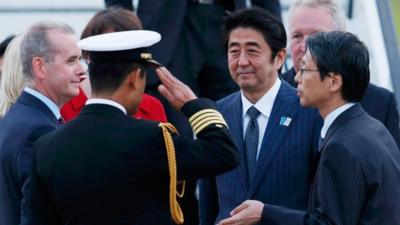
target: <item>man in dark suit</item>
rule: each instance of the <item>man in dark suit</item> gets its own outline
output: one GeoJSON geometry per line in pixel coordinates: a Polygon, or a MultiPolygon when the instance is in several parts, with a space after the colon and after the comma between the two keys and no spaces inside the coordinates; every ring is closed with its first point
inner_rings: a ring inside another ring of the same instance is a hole
{"type": "Polygon", "coordinates": [[[307,39],[307,49],[300,70],[295,79],[298,84],[297,89],[301,104],[308,107],[316,107],[324,119],[324,123],[321,132],[320,150],[321,154],[311,190],[308,212],[289,209],[284,207],[265,204],[257,201],[247,201],[232,212],[232,217],[220,223],[221,225],[250,224],[257,222],[261,224],[276,224],[309,225],[314,224],[357,225],[361,224],[370,225],[385,225],[400,224],[400,187],[400,152],[393,138],[385,127],[377,120],[367,114],[359,103],[364,94],[369,82],[369,55],[366,46],[356,37],[350,33],[338,31],[325,33],[321,32],[313,34],[307,39]],[[245,219],[256,218],[250,223],[245,219]]]}
{"type": "MultiPolygon", "coordinates": [[[[246,8],[246,0],[139,0],[137,14],[143,23],[145,29],[154,30],[162,34],[163,39],[151,48],[155,57],[164,65],[180,80],[191,88],[198,96],[218,100],[238,90],[238,86],[230,79],[227,63],[227,59],[220,33],[220,28],[224,12],[246,8]]],[[[159,81],[151,70],[146,86],[146,92],[159,98],[165,107],[168,120],[174,124],[183,136],[193,137],[191,128],[183,114],[169,105],[165,98],[159,95],[157,88],[159,81]]],[[[280,18],[281,14],[280,0],[249,0],[252,5],[268,9],[280,18]]],[[[198,207],[194,193],[196,181],[188,182],[188,191],[183,203],[184,210],[198,207]]],[[[198,225],[199,221],[197,211],[189,211],[196,213],[189,216],[193,217],[187,225],[198,225]]]]}
{"type": "MultiPolygon", "coordinates": [[[[234,12],[227,17],[223,25],[227,49],[229,68],[232,78],[242,90],[232,94],[218,101],[218,108],[228,123],[242,159],[240,166],[234,170],[216,177],[218,208],[217,215],[210,216],[211,212],[210,199],[201,202],[202,214],[202,224],[213,224],[230,216],[230,211],[248,199],[256,199],[263,202],[299,209],[306,209],[312,172],[313,154],[317,152],[317,143],[321,120],[316,110],[301,108],[295,89],[284,81],[279,80],[278,73],[285,59],[286,34],[282,23],[267,11],[262,9],[248,9],[234,12]],[[252,110],[258,114],[253,124],[257,127],[255,134],[251,129],[253,125],[252,110]],[[251,138],[257,138],[254,145],[251,138]]],[[[202,195],[210,195],[212,192],[202,185],[202,195]]]]}
{"type": "Polygon", "coordinates": [[[67,24],[46,23],[33,24],[26,33],[21,44],[21,57],[23,74],[28,83],[28,85],[6,115],[0,122],[0,225],[16,225],[20,223],[21,204],[26,197],[26,192],[28,185],[28,177],[31,167],[33,144],[37,138],[59,126],[60,113],[58,108],[71,98],[79,93],[80,76],[85,74],[84,69],[80,63],[81,52],[76,43],[77,41],[71,28],[67,24]]]}
{"type": "MultiPolygon", "coordinates": [[[[314,1],[296,0],[291,6],[289,17],[290,43],[293,63],[293,67],[280,76],[294,87],[298,86],[294,80],[295,74],[299,71],[301,60],[305,53],[305,41],[310,34],[320,31],[332,31],[334,30],[345,31],[345,17],[339,5],[334,1],[322,1],[312,0],[314,1]]],[[[399,147],[400,145],[400,136],[399,115],[396,100],[393,93],[386,89],[370,83],[363,98],[360,103],[366,112],[383,123],[392,135],[399,147]]]]}
{"type": "Polygon", "coordinates": [[[162,84],[158,89],[177,109],[181,109],[188,117],[198,139],[193,140],[170,134],[174,127],[150,121],[136,119],[128,116],[136,110],[141,98],[146,82],[146,67],[157,65],[146,48],[159,41],[160,36],[157,32],[137,30],[134,31],[117,32],[90,37],[82,40],[78,43],[82,50],[89,51],[89,73],[91,77],[92,97],[77,117],[61,128],[42,137],[35,146],[32,186],[25,210],[27,224],[55,225],[60,224],[152,224],[157,225],[172,224],[171,218],[177,223],[182,223],[176,199],[177,194],[176,178],[182,179],[214,175],[234,168],[238,163],[238,155],[225,122],[212,101],[204,99],[198,99],[188,87],[176,79],[164,67],[156,69],[162,84]]]}

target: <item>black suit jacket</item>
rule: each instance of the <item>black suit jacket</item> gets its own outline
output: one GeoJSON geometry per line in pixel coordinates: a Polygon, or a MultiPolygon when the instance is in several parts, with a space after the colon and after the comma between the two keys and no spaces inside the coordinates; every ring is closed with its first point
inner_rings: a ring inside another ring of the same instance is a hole
{"type": "Polygon", "coordinates": [[[400,224],[400,152],[395,142],[385,127],[379,122],[364,112],[360,104],[356,104],[337,117],[329,128],[325,137],[325,141],[321,148],[321,155],[310,197],[309,209],[307,213],[270,205],[265,205],[263,212],[264,221],[260,224],[307,224],[362,225],[389,225],[400,224]]]}
{"type": "MultiPolygon", "coordinates": [[[[87,224],[122,224],[152,224],[157,225],[172,224],[169,205],[169,179],[167,157],[162,131],[156,122],[134,119],[123,114],[121,110],[109,105],[94,104],[86,106],[80,115],[56,132],[52,132],[40,139],[35,146],[32,186],[24,211],[25,219],[23,224],[53,225],[62,224],[80,225],[87,224]]],[[[180,178],[199,177],[213,175],[227,171],[235,167],[238,163],[238,155],[234,144],[226,127],[220,124],[211,123],[198,133],[197,140],[185,139],[175,136],[174,141],[176,150],[177,172],[180,178]]],[[[183,108],[183,112],[189,117],[200,110],[208,108],[215,108],[212,101],[195,100],[186,104],[183,108]]]]}
{"type": "MultiPolygon", "coordinates": [[[[384,124],[391,134],[399,147],[400,147],[400,137],[399,114],[395,97],[393,93],[386,89],[375,85],[370,83],[365,93],[363,98],[360,103],[365,111],[370,115],[378,120],[384,124]]],[[[280,75],[281,77],[293,86],[297,88],[297,84],[294,79],[296,73],[293,67],[291,69],[284,73],[280,75]]]]}
{"type": "Polygon", "coordinates": [[[49,108],[41,101],[32,95],[26,92],[22,92],[20,96],[0,122],[0,225],[16,225],[20,223],[21,202],[24,200],[28,185],[28,177],[30,172],[33,152],[33,144],[39,137],[48,132],[57,128],[59,124],[56,118],[49,108]]]}

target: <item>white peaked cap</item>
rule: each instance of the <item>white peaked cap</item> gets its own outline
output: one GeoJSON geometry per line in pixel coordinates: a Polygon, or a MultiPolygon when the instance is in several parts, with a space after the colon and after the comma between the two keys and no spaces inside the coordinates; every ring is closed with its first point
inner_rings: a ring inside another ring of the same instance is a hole
{"type": "Polygon", "coordinates": [[[147,65],[157,67],[162,65],[153,60],[148,48],[161,40],[161,35],[157,32],[146,30],[133,30],[131,31],[126,31],[107,33],[84,38],[78,42],[78,46],[83,50],[89,52],[90,60],[104,62],[116,62],[139,61],[150,63],[147,65]]]}

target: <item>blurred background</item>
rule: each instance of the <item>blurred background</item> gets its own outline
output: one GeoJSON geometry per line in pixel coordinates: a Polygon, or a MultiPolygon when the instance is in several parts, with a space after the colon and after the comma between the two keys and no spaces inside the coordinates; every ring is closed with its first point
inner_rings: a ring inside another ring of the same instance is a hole
{"type": "Polygon", "coordinates": [[[392,13],[394,16],[394,18],[396,29],[398,44],[400,41],[400,1],[398,0],[391,0],[392,8],[392,13]]]}
{"type": "MultiPolygon", "coordinates": [[[[354,33],[367,44],[371,53],[371,82],[389,89],[395,92],[398,102],[400,98],[400,50],[399,46],[400,40],[400,0],[338,0],[348,16],[348,30],[354,33]]],[[[84,27],[91,17],[99,10],[103,9],[105,5],[103,0],[33,0],[0,0],[0,41],[4,40],[8,35],[21,33],[33,22],[45,19],[49,20],[62,21],[71,25],[79,36],[84,27]]],[[[281,0],[283,22],[287,25],[287,12],[292,0],[281,0]]],[[[286,68],[290,67],[290,58],[288,58],[286,68]]]]}

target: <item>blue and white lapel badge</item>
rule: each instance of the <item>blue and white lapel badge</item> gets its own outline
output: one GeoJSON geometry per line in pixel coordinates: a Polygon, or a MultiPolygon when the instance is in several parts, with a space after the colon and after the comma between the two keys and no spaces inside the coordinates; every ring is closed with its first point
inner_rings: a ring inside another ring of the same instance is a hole
{"type": "Polygon", "coordinates": [[[292,120],[292,118],[284,116],[282,116],[280,120],[280,121],[279,125],[287,127],[289,126],[292,120]]]}

